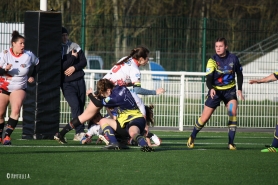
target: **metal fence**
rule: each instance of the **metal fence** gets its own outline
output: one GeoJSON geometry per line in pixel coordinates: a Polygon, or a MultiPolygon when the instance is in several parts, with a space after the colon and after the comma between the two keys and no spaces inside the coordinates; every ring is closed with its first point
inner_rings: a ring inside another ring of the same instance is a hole
{"type": "MultiPolygon", "coordinates": [[[[269,25],[278,25],[278,20],[234,20],[206,18],[202,19],[173,16],[119,16],[119,22],[115,22],[113,15],[86,14],[86,35],[81,35],[81,23],[72,21],[77,15],[65,13],[63,22],[70,32],[70,39],[82,45],[86,42],[83,49],[87,54],[100,56],[104,62],[104,69],[110,69],[112,64],[120,58],[128,54],[130,50],[139,45],[146,45],[151,51],[151,57],[166,69],[169,80],[160,82],[151,80],[151,74],[142,70],[142,77],[143,87],[155,87],[160,85],[167,89],[166,94],[159,96],[142,96],[146,104],[155,103],[156,125],[176,127],[182,130],[182,126],[192,126],[202,111],[207,89],[202,79],[207,60],[214,52],[214,39],[222,36],[228,39],[229,50],[239,56],[245,74],[244,85],[244,93],[247,101],[239,101],[238,121],[240,127],[270,128],[275,126],[277,109],[276,83],[248,86],[248,79],[267,75],[278,69],[278,27],[270,29],[269,25]],[[85,38],[84,43],[80,38],[85,38]]],[[[24,14],[17,13],[16,15],[23,15],[14,20],[5,20],[5,17],[0,17],[2,21],[0,28],[0,50],[9,48],[12,30],[17,30],[24,35],[24,14]]],[[[225,108],[222,104],[216,111],[207,125],[213,127],[223,127],[228,123],[225,108]]],[[[71,119],[69,107],[61,95],[61,123],[66,123],[71,119]]],[[[87,78],[87,87],[96,83],[87,78]]],[[[88,71],[86,77],[91,75],[92,71],[88,71]]]]}
{"type": "MultiPolygon", "coordinates": [[[[141,96],[141,97],[146,105],[153,104],[155,107],[154,112],[156,125],[162,127],[173,127],[183,131],[183,126],[193,126],[197,118],[201,115],[207,91],[205,82],[202,80],[205,73],[184,72],[160,72],[142,71],[142,86],[145,88],[152,89],[162,87],[166,89],[166,91],[163,95],[151,96],[141,96]],[[163,80],[158,80],[156,75],[154,79],[154,74],[158,74],[163,75],[163,80]],[[167,75],[167,79],[165,81],[165,75],[167,75]]],[[[239,101],[238,116],[238,126],[245,128],[274,128],[277,122],[278,88],[277,82],[262,84],[258,84],[252,85],[248,84],[249,79],[260,78],[270,74],[244,74],[243,92],[245,96],[245,101],[239,101]]],[[[219,107],[218,107],[207,124],[208,127],[226,127],[228,122],[228,115],[224,103],[219,107]]],[[[60,115],[60,124],[67,124],[71,119],[70,109],[61,92],[60,115]]],[[[96,82],[95,74],[106,74],[108,70],[85,70],[86,74],[85,79],[87,88],[92,87],[94,90],[96,82]]],[[[104,108],[101,112],[105,115],[104,108]]]]}

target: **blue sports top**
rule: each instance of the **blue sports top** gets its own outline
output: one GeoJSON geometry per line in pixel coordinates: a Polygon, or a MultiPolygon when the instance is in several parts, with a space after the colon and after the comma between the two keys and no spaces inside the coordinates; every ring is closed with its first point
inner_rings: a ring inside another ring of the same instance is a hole
{"type": "Polygon", "coordinates": [[[206,68],[206,76],[212,76],[213,81],[212,84],[213,88],[217,90],[225,90],[233,87],[236,85],[235,80],[235,73],[240,74],[242,73],[242,68],[237,56],[233,54],[228,51],[226,51],[226,56],[224,57],[220,57],[220,56],[216,54],[211,57],[208,61],[206,68]]]}
{"type": "Polygon", "coordinates": [[[108,107],[114,107],[117,112],[117,120],[120,124],[122,128],[125,126],[125,123],[129,122],[134,119],[140,117],[144,117],[137,106],[136,102],[131,93],[125,86],[120,86],[116,85],[113,89],[110,96],[106,97],[102,101],[103,106],[108,107]]]}

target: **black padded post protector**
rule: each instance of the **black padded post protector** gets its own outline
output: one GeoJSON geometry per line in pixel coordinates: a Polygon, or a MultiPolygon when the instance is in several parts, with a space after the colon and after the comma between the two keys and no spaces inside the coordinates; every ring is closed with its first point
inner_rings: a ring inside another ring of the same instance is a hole
{"type": "Polygon", "coordinates": [[[35,74],[35,82],[32,84],[28,83],[26,98],[23,104],[23,120],[22,139],[53,139],[53,136],[59,131],[60,113],[60,91],[61,47],[61,12],[41,11],[27,11],[25,14],[25,49],[33,52],[39,59],[39,67],[35,74]]]}

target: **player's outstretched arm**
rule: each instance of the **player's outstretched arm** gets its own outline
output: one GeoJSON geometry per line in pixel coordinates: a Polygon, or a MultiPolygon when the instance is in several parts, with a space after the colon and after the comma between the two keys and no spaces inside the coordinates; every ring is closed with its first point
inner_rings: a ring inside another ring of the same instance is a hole
{"type": "Polygon", "coordinates": [[[274,73],[270,75],[261,79],[253,79],[249,80],[249,84],[254,84],[267,83],[275,81],[277,81],[277,79],[274,74],[274,73]]]}
{"type": "Polygon", "coordinates": [[[134,91],[136,94],[145,95],[158,95],[163,93],[166,91],[162,88],[160,88],[156,90],[151,90],[145,89],[141,87],[134,87],[134,91]]]}

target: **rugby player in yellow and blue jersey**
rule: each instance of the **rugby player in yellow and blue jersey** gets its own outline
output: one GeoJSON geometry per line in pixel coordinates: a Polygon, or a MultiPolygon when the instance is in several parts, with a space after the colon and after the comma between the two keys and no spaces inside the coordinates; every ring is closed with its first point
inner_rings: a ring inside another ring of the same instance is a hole
{"type": "Polygon", "coordinates": [[[125,137],[130,137],[137,141],[141,147],[141,151],[150,152],[154,151],[153,148],[149,147],[143,135],[146,125],[146,121],[143,115],[139,109],[136,102],[128,88],[124,86],[115,86],[113,82],[107,79],[100,79],[97,84],[97,92],[96,96],[100,96],[105,97],[100,100],[95,98],[92,93],[88,95],[91,100],[98,108],[103,106],[108,107],[112,107],[117,111],[117,115],[116,120],[109,118],[102,118],[99,122],[104,134],[108,138],[109,144],[104,147],[106,149],[119,149],[119,145],[117,140],[115,136],[115,132],[125,137]]]}
{"type": "MultiPolygon", "coordinates": [[[[276,128],[274,132],[274,137],[271,145],[266,145],[267,148],[266,149],[262,149],[261,152],[278,152],[278,122],[276,125],[276,128]]],[[[276,81],[278,80],[278,71],[277,71],[273,73],[268,76],[261,79],[251,79],[249,82],[249,84],[254,84],[267,83],[271,82],[276,81]]]]}
{"type": "Polygon", "coordinates": [[[220,106],[220,102],[223,101],[227,109],[229,118],[228,125],[228,148],[231,150],[236,150],[236,145],[235,147],[234,141],[237,125],[237,109],[238,105],[237,98],[237,93],[241,100],[245,100],[242,93],[242,88],[243,78],[242,69],[241,65],[237,56],[231,53],[226,49],[228,49],[227,40],[224,38],[217,38],[215,42],[215,53],[208,61],[206,69],[206,84],[209,90],[207,96],[202,114],[196,121],[195,125],[191,134],[187,142],[188,148],[194,148],[194,141],[199,131],[204,127],[206,123],[209,119],[216,108],[220,106]],[[235,76],[237,76],[237,91],[236,88],[236,83],[235,76]]]}

